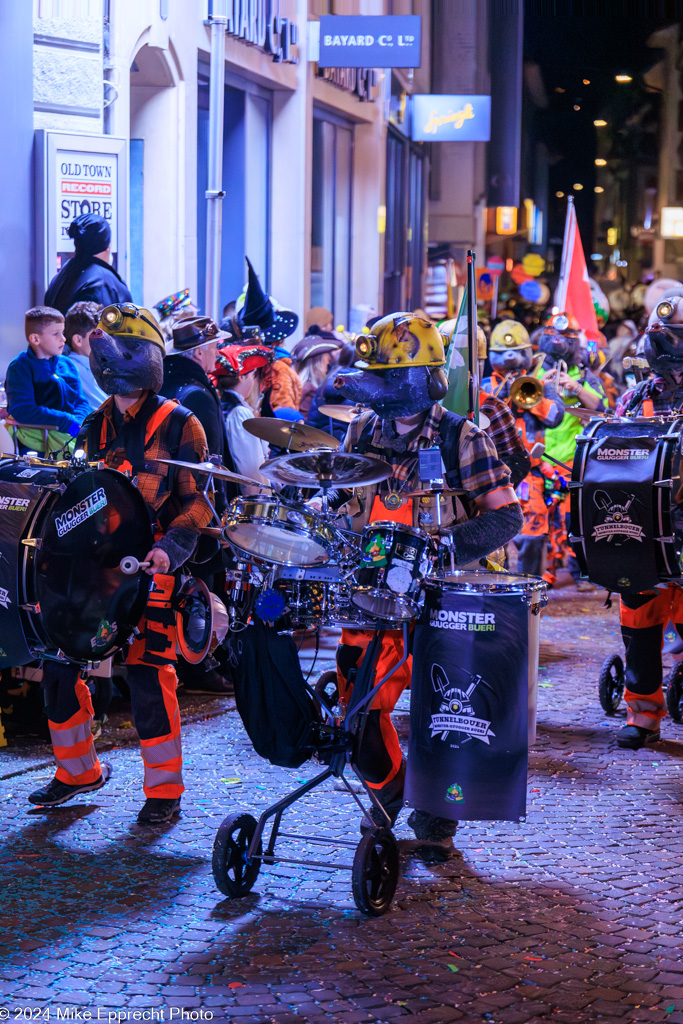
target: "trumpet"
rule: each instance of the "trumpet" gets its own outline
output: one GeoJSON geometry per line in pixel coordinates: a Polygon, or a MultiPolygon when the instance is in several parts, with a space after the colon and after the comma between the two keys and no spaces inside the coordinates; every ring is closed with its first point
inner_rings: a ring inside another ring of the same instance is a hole
{"type": "Polygon", "coordinates": [[[530,410],[539,404],[543,398],[543,383],[538,379],[543,366],[544,356],[540,353],[540,359],[531,374],[520,377],[513,381],[510,388],[510,400],[523,410],[530,410]]]}

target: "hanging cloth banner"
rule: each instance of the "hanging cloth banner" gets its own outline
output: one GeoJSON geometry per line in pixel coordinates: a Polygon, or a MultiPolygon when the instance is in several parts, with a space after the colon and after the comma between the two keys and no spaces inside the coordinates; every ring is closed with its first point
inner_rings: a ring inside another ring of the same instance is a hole
{"type": "Polygon", "coordinates": [[[518,594],[497,595],[460,592],[430,586],[414,636],[409,748],[404,800],[412,806],[450,820],[519,820],[525,816],[528,749],[529,648],[528,605],[518,594]]]}

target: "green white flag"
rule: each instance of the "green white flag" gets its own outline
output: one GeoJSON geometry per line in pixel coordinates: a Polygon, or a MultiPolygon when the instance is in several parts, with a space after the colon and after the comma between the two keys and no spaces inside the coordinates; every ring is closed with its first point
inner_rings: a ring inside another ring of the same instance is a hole
{"type": "MultiPolygon", "coordinates": [[[[448,346],[445,370],[449,383],[448,391],[441,404],[449,411],[466,417],[468,410],[468,387],[469,361],[467,327],[467,288],[465,288],[457,317],[452,330],[451,340],[448,346]]],[[[454,322],[450,321],[449,326],[454,322]]]]}

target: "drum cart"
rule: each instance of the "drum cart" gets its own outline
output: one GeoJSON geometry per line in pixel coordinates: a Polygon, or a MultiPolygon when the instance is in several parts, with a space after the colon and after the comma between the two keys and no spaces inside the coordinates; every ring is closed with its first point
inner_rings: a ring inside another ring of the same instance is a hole
{"type": "Polygon", "coordinates": [[[371,916],[381,916],[390,909],[399,877],[399,849],[389,819],[373,790],[368,787],[355,765],[355,754],[362,741],[368,712],[377,693],[408,657],[408,622],[403,623],[404,655],[394,668],[373,686],[372,682],[381,640],[381,629],[377,628],[356,675],[350,704],[341,722],[323,696],[311,688],[311,695],[321,707],[321,719],[317,731],[317,756],[327,766],[316,776],[264,810],[258,820],[247,811],[236,811],[225,818],[218,830],[213,847],[212,872],[218,889],[229,898],[240,898],[251,891],[263,865],[280,863],[327,869],[332,868],[351,870],[353,899],[360,911],[371,916]],[[344,774],[349,766],[360,781],[371,803],[386,819],[386,825],[369,828],[358,842],[285,831],[281,828],[283,814],[296,803],[331,778],[340,779],[364,815],[368,811],[344,774]],[[338,863],[279,855],[275,850],[280,839],[301,841],[322,846],[335,846],[355,851],[352,863],[338,863]],[[270,829],[264,849],[264,837],[270,821],[270,829]]]}
{"type": "MultiPolygon", "coordinates": [[[[598,685],[598,693],[601,706],[606,715],[613,716],[621,704],[625,687],[625,667],[622,657],[618,654],[611,654],[605,660],[601,668],[598,685]]],[[[665,695],[667,710],[673,721],[678,724],[683,723],[683,662],[676,662],[671,669],[663,684],[665,695]]]]}

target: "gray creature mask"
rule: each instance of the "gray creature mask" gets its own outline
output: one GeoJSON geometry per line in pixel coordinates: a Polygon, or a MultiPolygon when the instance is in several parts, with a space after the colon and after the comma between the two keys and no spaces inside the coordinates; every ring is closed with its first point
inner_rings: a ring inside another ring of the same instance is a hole
{"type": "Polygon", "coordinates": [[[491,367],[503,375],[521,370],[526,371],[530,370],[532,366],[533,356],[533,351],[531,346],[525,347],[526,348],[503,351],[492,350],[488,353],[491,367]]]}
{"type": "Polygon", "coordinates": [[[358,403],[368,406],[385,421],[399,418],[409,418],[429,408],[444,397],[448,389],[448,382],[442,367],[406,366],[383,370],[359,370],[355,372],[341,374],[334,380],[334,386],[338,393],[358,403]]]}
{"type": "Polygon", "coordinates": [[[156,393],[160,391],[163,381],[163,354],[159,345],[138,338],[108,335],[98,328],[90,334],[90,367],[97,383],[102,390],[109,395],[126,395],[139,390],[150,390],[156,393]]]}

